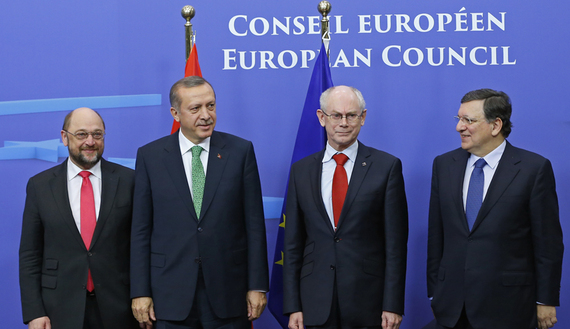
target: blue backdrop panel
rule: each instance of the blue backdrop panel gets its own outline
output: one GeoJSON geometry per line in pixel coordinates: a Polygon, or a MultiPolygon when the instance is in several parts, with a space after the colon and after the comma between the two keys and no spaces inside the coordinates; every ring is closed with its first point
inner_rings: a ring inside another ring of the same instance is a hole
{"type": "MultiPolygon", "coordinates": [[[[0,12],[0,173],[0,267],[0,315],[4,328],[23,328],[19,301],[17,256],[26,182],[31,176],[62,161],[66,151],[57,140],[65,113],[80,105],[96,107],[107,122],[105,157],[131,165],[139,146],[169,133],[172,121],[167,98],[170,85],[184,75],[184,22],[179,12],[186,3],[195,6],[194,24],[202,73],[215,87],[218,98],[218,129],[252,140],[255,146],[266,204],[267,216],[269,255],[273,254],[278,217],[303,104],[316,55],[320,46],[318,0],[228,2],[219,0],[169,1],[100,0],[91,2],[63,0],[52,2],[33,0],[22,2],[6,2],[0,12]]],[[[513,144],[539,153],[551,159],[557,179],[563,230],[568,231],[570,162],[568,148],[570,122],[566,97],[570,31],[564,24],[570,4],[560,2],[480,1],[397,1],[331,0],[331,70],[334,83],[353,85],[361,90],[367,102],[368,115],[359,140],[402,158],[410,212],[410,235],[404,329],[421,328],[432,319],[425,284],[427,218],[432,158],[461,145],[454,120],[462,95],[471,90],[486,87],[505,91],[512,97],[514,129],[508,140],[513,144]]],[[[558,328],[570,327],[569,266],[564,267],[558,328]]],[[[277,324],[266,311],[256,328],[276,328],[277,324]]]]}

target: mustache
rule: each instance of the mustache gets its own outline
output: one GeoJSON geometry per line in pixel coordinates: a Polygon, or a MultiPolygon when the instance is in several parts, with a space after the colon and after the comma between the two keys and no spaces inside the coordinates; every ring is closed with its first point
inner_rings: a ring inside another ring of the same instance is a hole
{"type": "Polygon", "coordinates": [[[203,119],[197,122],[196,125],[197,126],[201,126],[212,125],[214,122],[212,118],[211,118],[207,120],[205,120],[203,119]]]}

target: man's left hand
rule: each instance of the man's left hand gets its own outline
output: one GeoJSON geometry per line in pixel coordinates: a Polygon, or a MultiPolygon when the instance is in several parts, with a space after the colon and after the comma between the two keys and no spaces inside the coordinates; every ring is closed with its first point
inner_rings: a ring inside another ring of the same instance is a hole
{"type": "Polygon", "coordinates": [[[386,311],[382,311],[382,328],[385,329],[398,329],[402,321],[402,315],[386,311]]]}
{"type": "Polygon", "coordinates": [[[265,307],[267,303],[266,294],[265,292],[253,291],[248,291],[246,299],[247,299],[248,317],[248,321],[252,321],[259,318],[265,307]]]}
{"type": "Polygon", "coordinates": [[[557,322],[556,314],[556,310],[554,306],[541,305],[537,305],[537,310],[538,328],[541,329],[545,329],[552,328],[557,322]]]}

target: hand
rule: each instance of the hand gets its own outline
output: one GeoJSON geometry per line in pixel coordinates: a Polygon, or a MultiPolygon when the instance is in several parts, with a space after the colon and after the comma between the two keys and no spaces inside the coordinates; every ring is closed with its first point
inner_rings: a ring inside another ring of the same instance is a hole
{"type": "Polygon", "coordinates": [[[37,318],[33,320],[28,323],[28,329],[52,329],[51,325],[50,320],[47,316],[42,316],[44,317],[37,318]]]}
{"type": "Polygon", "coordinates": [[[554,306],[541,305],[537,305],[537,310],[538,328],[541,329],[545,329],[554,327],[554,326],[557,322],[556,314],[556,310],[554,306]]]}
{"type": "Polygon", "coordinates": [[[385,329],[398,329],[402,321],[402,315],[386,311],[382,311],[382,328],[385,329]]]}
{"type": "Polygon", "coordinates": [[[303,313],[301,312],[297,312],[290,314],[288,328],[291,329],[304,329],[303,318],[303,313]]]}
{"type": "Polygon", "coordinates": [[[151,297],[140,297],[132,299],[132,308],[133,314],[137,321],[139,322],[140,328],[145,329],[153,329],[153,322],[151,321],[156,321],[156,317],[154,312],[153,301],[151,297]]]}
{"type": "Polygon", "coordinates": [[[246,296],[247,302],[248,318],[249,322],[259,318],[265,307],[267,303],[266,294],[265,292],[253,291],[248,291],[246,296]]]}

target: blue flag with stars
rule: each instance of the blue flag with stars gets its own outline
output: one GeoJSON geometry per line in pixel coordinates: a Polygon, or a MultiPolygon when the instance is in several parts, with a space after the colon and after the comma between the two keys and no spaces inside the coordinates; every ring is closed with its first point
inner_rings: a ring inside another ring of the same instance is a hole
{"type": "MultiPolygon", "coordinates": [[[[317,117],[316,112],[320,107],[319,103],[320,95],[327,89],[333,86],[327,54],[323,43],[315,64],[308,89],[294,147],[291,164],[324,148],[326,140],[326,133],[324,129],[320,124],[317,117]]],[[[288,328],[288,317],[283,315],[283,260],[284,238],[284,231],[286,223],[286,201],[287,191],[286,189],[282,209],[282,216],[279,226],[274,257],[268,304],[268,308],[283,328],[288,328]]]]}

